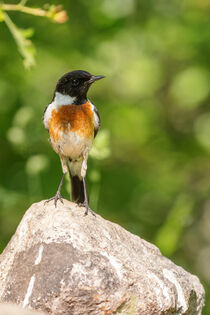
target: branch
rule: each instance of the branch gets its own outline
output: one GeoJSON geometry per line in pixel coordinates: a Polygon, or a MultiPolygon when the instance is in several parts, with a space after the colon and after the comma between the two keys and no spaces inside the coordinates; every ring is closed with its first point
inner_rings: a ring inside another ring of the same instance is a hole
{"type": "Polygon", "coordinates": [[[0,3],[0,22],[5,22],[7,26],[14,38],[17,44],[19,52],[22,55],[24,64],[26,68],[29,68],[35,64],[35,60],[34,57],[35,53],[35,49],[32,42],[27,38],[32,36],[33,32],[33,28],[25,29],[21,29],[15,25],[15,24],[11,19],[6,12],[11,11],[21,12],[35,16],[45,17],[50,19],[55,22],[60,23],[64,23],[68,18],[66,11],[62,9],[62,5],[56,5],[51,5],[45,8],[47,9],[38,8],[34,8],[25,6],[27,0],[20,0],[19,4],[10,4],[0,3]]]}
{"type": "Polygon", "coordinates": [[[0,4],[0,8],[5,11],[18,11],[29,14],[37,16],[47,16],[48,12],[48,11],[38,8],[34,8],[28,7],[18,4],[17,5],[13,4],[2,4],[1,6],[0,4]]]}
{"type": "Polygon", "coordinates": [[[35,64],[34,56],[35,52],[35,49],[32,43],[29,39],[25,38],[23,34],[23,31],[21,32],[12,21],[8,15],[4,11],[4,21],[14,38],[18,47],[19,51],[23,58],[24,64],[26,68],[29,68],[35,64]]]}
{"type": "Polygon", "coordinates": [[[34,8],[26,6],[23,5],[24,2],[20,2],[19,4],[0,4],[0,10],[5,11],[17,11],[28,14],[36,16],[46,17],[53,20],[58,23],[62,23],[66,22],[67,18],[67,14],[65,10],[62,10],[62,6],[58,5],[59,6],[50,6],[48,11],[40,8],[34,8]]]}

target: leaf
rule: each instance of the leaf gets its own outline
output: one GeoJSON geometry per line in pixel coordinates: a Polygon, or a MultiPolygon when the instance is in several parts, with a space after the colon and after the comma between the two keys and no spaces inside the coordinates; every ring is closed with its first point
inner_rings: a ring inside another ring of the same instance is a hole
{"type": "Polygon", "coordinates": [[[34,46],[32,42],[27,40],[27,45],[20,47],[20,49],[19,50],[24,59],[23,62],[26,69],[28,69],[35,65],[35,53],[36,51],[34,46]]]}
{"type": "Polygon", "coordinates": [[[19,51],[23,58],[23,62],[25,67],[28,69],[32,67],[35,63],[35,58],[34,60],[35,52],[35,48],[33,44],[30,40],[25,38],[22,34],[21,29],[20,31],[17,27],[16,29],[16,35],[15,39],[18,46],[19,51]]]}
{"type": "Polygon", "coordinates": [[[34,34],[34,29],[32,28],[28,28],[26,29],[19,29],[19,30],[25,39],[26,38],[31,38],[34,34]]]}

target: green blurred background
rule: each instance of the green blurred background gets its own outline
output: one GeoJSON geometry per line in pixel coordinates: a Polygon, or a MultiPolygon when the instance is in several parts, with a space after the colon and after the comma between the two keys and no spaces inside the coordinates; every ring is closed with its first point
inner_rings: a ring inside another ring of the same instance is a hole
{"type": "MultiPolygon", "coordinates": [[[[0,152],[0,249],[3,250],[14,232],[26,209],[34,202],[49,198],[55,194],[61,175],[60,161],[48,142],[48,135],[42,124],[42,116],[45,106],[50,102],[57,79],[66,72],[77,69],[87,70],[96,75],[105,75],[106,79],[96,83],[89,92],[89,98],[97,107],[101,116],[102,126],[89,160],[88,181],[92,208],[106,218],[118,223],[130,231],[155,244],[161,249],[162,253],[189,271],[198,275],[205,287],[207,296],[204,314],[210,314],[210,71],[210,0],[204,0],[141,0],[93,0],[61,1],[51,1],[51,4],[62,4],[69,17],[66,23],[59,25],[45,19],[16,12],[8,13],[15,24],[22,28],[34,27],[35,32],[32,39],[36,48],[36,65],[29,71],[24,68],[15,43],[5,23],[0,23],[0,152]]],[[[67,179],[62,193],[65,198],[69,198],[69,183],[67,179]]],[[[36,6],[43,6],[43,1],[36,1],[36,6]]],[[[34,1],[28,1],[28,5],[34,5],[34,1]]]]}

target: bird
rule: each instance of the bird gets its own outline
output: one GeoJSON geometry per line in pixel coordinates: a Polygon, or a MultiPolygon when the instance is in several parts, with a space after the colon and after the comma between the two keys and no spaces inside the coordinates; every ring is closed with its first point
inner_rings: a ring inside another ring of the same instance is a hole
{"type": "Polygon", "coordinates": [[[45,201],[48,202],[53,200],[56,208],[58,200],[63,203],[61,192],[62,185],[65,175],[69,172],[71,184],[71,200],[80,206],[85,207],[85,216],[89,212],[95,215],[94,211],[90,208],[88,194],[86,184],[86,176],[88,155],[100,126],[100,117],[97,108],[90,101],[87,97],[87,93],[91,85],[98,80],[105,78],[105,76],[99,75],[93,75],[86,71],[80,70],[76,70],[64,74],[58,81],[56,85],[52,101],[45,108],[43,116],[43,123],[45,128],[49,133],[49,140],[54,151],[59,155],[62,168],[62,177],[55,196],[45,201]]]}

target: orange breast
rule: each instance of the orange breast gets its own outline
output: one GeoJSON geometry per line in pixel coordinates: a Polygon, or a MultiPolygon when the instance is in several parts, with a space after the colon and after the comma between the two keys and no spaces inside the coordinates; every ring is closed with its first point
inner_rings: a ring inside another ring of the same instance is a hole
{"type": "Polygon", "coordinates": [[[82,105],[67,105],[61,106],[57,112],[54,108],[52,111],[51,118],[49,124],[49,129],[50,135],[56,142],[60,137],[62,132],[66,134],[70,131],[75,132],[82,137],[89,138],[94,137],[93,113],[91,108],[91,104],[88,102],[82,105]]]}

